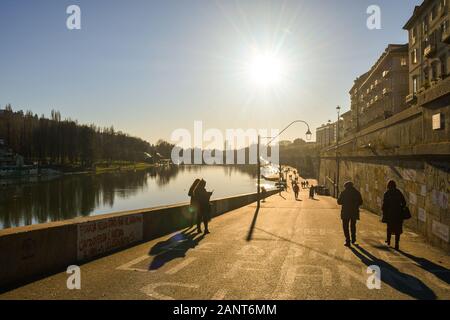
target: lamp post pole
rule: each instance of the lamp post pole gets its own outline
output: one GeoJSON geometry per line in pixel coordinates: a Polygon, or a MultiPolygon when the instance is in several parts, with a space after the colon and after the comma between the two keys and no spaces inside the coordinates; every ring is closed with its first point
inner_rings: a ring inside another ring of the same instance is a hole
{"type": "MultiPolygon", "coordinates": [[[[309,124],[305,121],[301,120],[296,120],[292,122],[282,130],[274,137],[264,137],[271,140],[267,143],[267,147],[268,146],[278,137],[291,126],[296,123],[300,122],[305,124],[306,125],[308,129],[306,133],[306,140],[310,140],[312,135],[309,124]]],[[[257,172],[258,176],[257,181],[257,194],[258,198],[257,203],[258,209],[260,205],[260,178],[261,174],[260,167],[260,140],[261,138],[259,134],[258,136],[257,147],[257,172]]],[[[282,176],[282,171],[281,160],[279,165],[279,169],[280,181],[282,176]]]]}
{"type": "Polygon", "coordinates": [[[337,116],[338,114],[336,133],[336,164],[337,168],[336,173],[337,174],[336,181],[336,198],[340,197],[339,196],[340,171],[339,156],[339,139],[340,131],[339,133],[340,115],[340,106],[337,106],[337,116]]]}
{"type": "Polygon", "coordinates": [[[257,181],[257,197],[258,201],[257,204],[259,208],[260,202],[260,192],[261,194],[260,182],[261,170],[260,165],[261,167],[260,160],[260,139],[261,139],[260,135],[258,135],[257,146],[257,176],[258,174],[257,181]]]}

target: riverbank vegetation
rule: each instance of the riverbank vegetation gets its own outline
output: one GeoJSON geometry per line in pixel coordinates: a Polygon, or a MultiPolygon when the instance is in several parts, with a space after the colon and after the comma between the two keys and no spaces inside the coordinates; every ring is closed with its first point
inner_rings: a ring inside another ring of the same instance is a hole
{"type": "Polygon", "coordinates": [[[163,157],[170,157],[170,151],[174,145],[161,140],[155,145],[141,139],[116,130],[112,127],[106,128],[101,128],[93,124],[89,125],[79,124],[76,120],[68,119],[62,120],[61,115],[58,111],[51,110],[51,118],[34,114],[30,111],[13,111],[11,106],[7,105],[4,110],[0,110],[0,139],[4,140],[5,144],[15,152],[23,156],[28,163],[38,163],[39,165],[57,167],[66,171],[78,171],[82,168],[105,170],[114,166],[121,161],[126,161],[128,166],[132,163],[152,162],[152,159],[157,159],[163,157]],[[146,152],[151,158],[145,156],[146,152]]]}

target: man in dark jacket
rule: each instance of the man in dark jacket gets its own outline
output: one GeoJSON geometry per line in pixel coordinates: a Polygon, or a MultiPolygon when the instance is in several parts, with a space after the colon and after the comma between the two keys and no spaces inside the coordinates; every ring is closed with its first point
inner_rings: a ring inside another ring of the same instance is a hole
{"type": "Polygon", "coordinates": [[[345,238],[346,238],[345,246],[350,246],[350,242],[349,225],[351,230],[351,242],[354,244],[356,241],[356,223],[359,218],[359,207],[363,204],[362,198],[360,193],[354,186],[352,182],[346,182],[344,185],[344,191],[340,195],[338,199],[338,204],[342,205],[341,216],[345,238]]]}

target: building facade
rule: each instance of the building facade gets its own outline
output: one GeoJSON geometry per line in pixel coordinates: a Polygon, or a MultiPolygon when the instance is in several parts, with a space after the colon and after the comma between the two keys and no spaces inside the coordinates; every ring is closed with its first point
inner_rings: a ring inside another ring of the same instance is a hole
{"type": "Polygon", "coordinates": [[[358,131],[375,123],[388,118],[406,108],[406,104],[405,99],[408,94],[408,75],[409,71],[408,54],[408,45],[390,44],[380,58],[370,70],[356,80],[350,92],[353,127],[354,131],[358,131]]]}
{"type": "Polygon", "coordinates": [[[403,28],[409,32],[409,53],[410,57],[409,76],[409,93],[406,102],[411,105],[417,105],[422,108],[424,117],[424,140],[428,143],[441,143],[450,139],[450,115],[449,111],[450,99],[450,79],[449,75],[450,51],[449,9],[448,0],[425,0],[421,5],[416,7],[412,16],[403,28]]]}
{"type": "Polygon", "coordinates": [[[331,123],[331,121],[327,123],[316,129],[316,142],[319,147],[322,148],[329,146],[336,143],[336,123],[331,123]]]}
{"type": "Polygon", "coordinates": [[[409,42],[406,48],[406,57],[407,61],[405,66],[405,46],[391,45],[371,70],[356,80],[350,92],[352,113],[351,132],[340,140],[339,145],[322,149],[320,156],[319,183],[325,185],[331,190],[343,189],[343,182],[351,179],[362,194],[365,208],[379,215],[382,214],[382,202],[387,182],[393,178],[406,199],[413,218],[405,221],[406,226],[424,235],[429,242],[446,250],[450,250],[450,87],[449,67],[450,45],[448,25],[449,16],[447,0],[425,0],[421,5],[417,6],[404,28],[409,31],[409,42]],[[383,94],[380,103],[380,89],[383,94]]]}

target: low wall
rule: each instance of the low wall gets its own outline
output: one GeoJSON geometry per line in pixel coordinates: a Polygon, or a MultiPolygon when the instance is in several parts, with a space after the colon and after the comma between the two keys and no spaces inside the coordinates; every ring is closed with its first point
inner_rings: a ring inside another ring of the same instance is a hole
{"type": "MultiPolygon", "coordinates": [[[[192,225],[195,218],[187,203],[177,205],[138,210],[95,216],[79,218],[64,221],[0,230],[0,289],[12,284],[28,280],[32,278],[65,270],[70,264],[79,264],[132,245],[153,239],[192,225]]],[[[211,218],[257,201],[257,193],[252,193],[210,201],[212,202],[211,218]]],[[[276,194],[277,190],[266,192],[267,197],[276,194]]]]}

